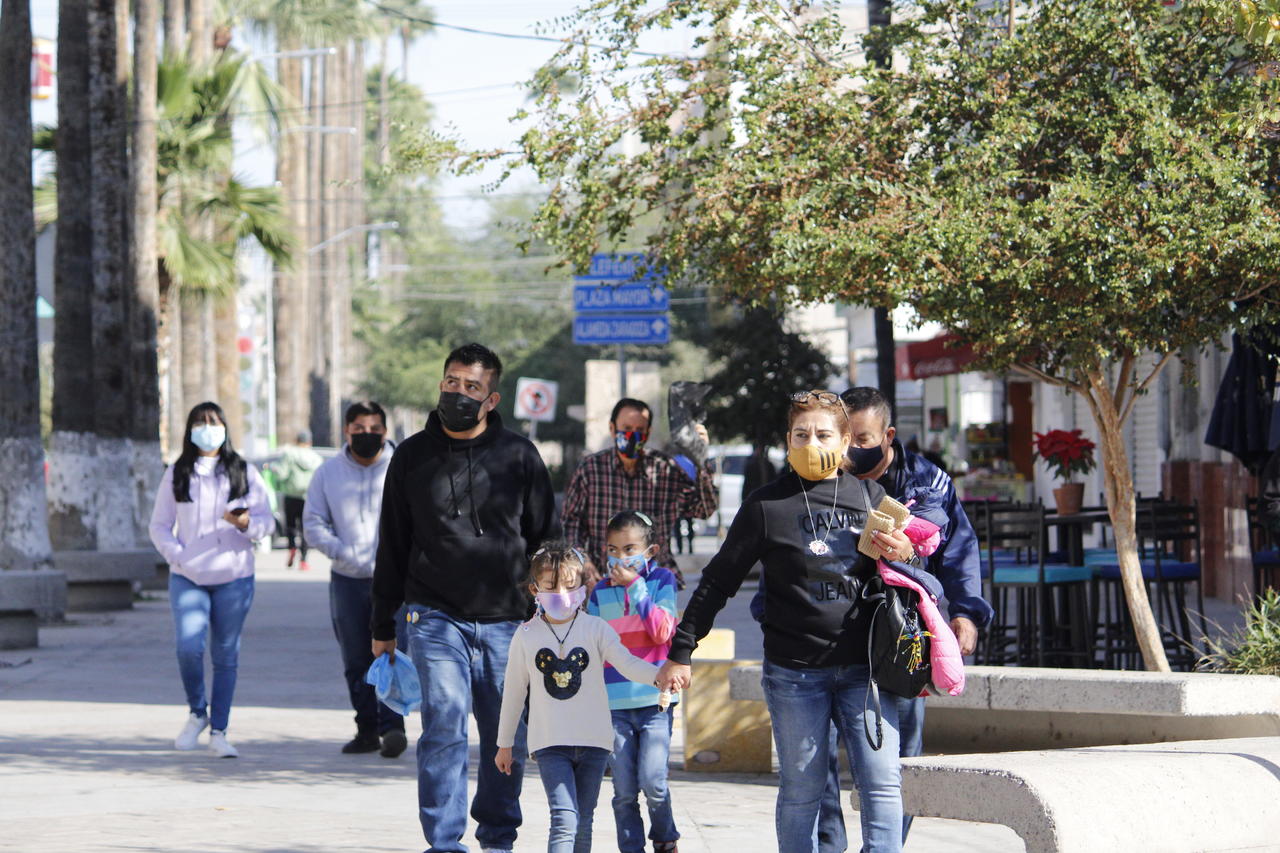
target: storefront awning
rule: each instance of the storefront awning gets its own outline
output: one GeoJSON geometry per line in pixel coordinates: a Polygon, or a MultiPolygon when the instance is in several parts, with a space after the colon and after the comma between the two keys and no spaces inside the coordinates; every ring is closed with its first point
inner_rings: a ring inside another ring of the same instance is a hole
{"type": "Polygon", "coordinates": [[[961,339],[955,334],[945,334],[928,340],[897,345],[895,352],[896,370],[898,380],[926,379],[930,377],[963,372],[966,366],[978,357],[968,344],[956,345],[950,343],[961,339]]]}

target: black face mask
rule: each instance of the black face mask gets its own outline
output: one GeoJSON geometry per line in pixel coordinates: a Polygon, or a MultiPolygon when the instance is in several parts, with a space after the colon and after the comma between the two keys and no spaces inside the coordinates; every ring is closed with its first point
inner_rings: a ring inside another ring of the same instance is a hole
{"type": "Polygon", "coordinates": [[[371,459],[377,456],[383,446],[384,436],[378,433],[365,432],[353,434],[348,438],[352,452],[357,456],[364,459],[371,459]]]}
{"type": "Polygon", "coordinates": [[[476,400],[458,392],[440,392],[437,408],[437,412],[444,427],[453,432],[466,432],[477,426],[483,401],[476,400]]]}
{"type": "Polygon", "coordinates": [[[847,455],[853,467],[854,475],[864,475],[875,469],[884,459],[885,453],[883,445],[878,445],[868,448],[862,448],[850,445],[847,455]]]}

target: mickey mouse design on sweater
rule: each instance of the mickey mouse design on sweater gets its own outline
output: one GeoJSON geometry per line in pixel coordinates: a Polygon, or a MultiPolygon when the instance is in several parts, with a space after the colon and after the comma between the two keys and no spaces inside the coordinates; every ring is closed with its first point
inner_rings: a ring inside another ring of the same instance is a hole
{"type": "Polygon", "coordinates": [[[589,665],[591,657],[583,647],[577,645],[564,659],[558,658],[548,647],[541,648],[535,655],[534,663],[538,670],[543,673],[544,688],[551,697],[560,700],[569,700],[577,694],[582,684],[582,674],[589,665]]]}

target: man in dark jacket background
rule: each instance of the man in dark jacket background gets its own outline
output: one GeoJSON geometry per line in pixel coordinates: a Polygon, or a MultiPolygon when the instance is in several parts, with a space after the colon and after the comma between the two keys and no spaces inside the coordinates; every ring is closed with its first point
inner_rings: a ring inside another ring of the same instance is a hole
{"type": "Polygon", "coordinates": [[[529,558],[544,540],[559,537],[551,482],[542,458],[529,440],[504,428],[496,411],[502,364],[493,351],[473,342],[455,350],[446,358],[438,405],[422,431],[405,440],[392,458],[386,476],[373,587],[373,655],[395,651],[394,612],[406,603],[410,656],[422,682],[422,733],[417,747],[420,821],[431,853],[461,853],[467,828],[467,714],[475,714],[481,742],[477,788],[469,814],[477,822],[476,837],[485,851],[511,851],[522,819],[519,803],[525,755],[524,724],[517,734],[511,775],[499,774],[493,762],[509,643],[520,622],[530,615],[530,601],[524,586],[529,558]]]}

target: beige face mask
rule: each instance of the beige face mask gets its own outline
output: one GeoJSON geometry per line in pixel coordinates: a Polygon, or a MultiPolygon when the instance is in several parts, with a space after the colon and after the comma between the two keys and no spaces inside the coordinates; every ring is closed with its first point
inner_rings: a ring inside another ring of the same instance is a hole
{"type": "Polygon", "coordinates": [[[793,447],[788,450],[787,460],[798,475],[807,480],[816,481],[826,479],[839,467],[843,454],[842,450],[831,450],[812,444],[798,448],[793,447]]]}

